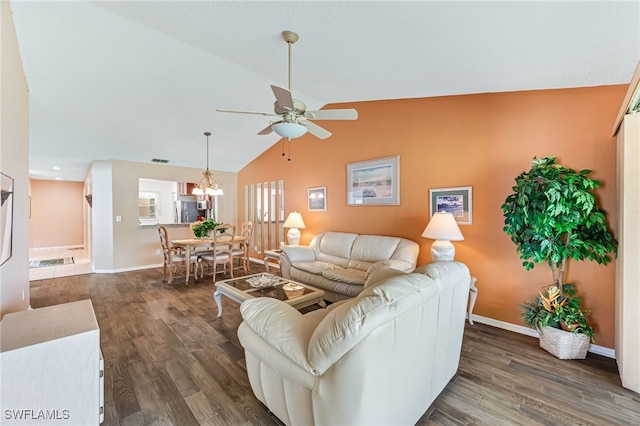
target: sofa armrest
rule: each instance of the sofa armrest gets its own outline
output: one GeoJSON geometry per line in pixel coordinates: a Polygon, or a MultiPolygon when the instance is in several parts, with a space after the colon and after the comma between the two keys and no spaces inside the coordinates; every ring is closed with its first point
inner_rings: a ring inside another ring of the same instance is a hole
{"type": "Polygon", "coordinates": [[[309,373],[315,374],[308,361],[307,351],[310,339],[319,322],[325,317],[321,314],[314,311],[314,315],[304,315],[291,306],[279,300],[270,298],[258,298],[245,301],[240,305],[240,310],[244,323],[248,327],[269,346],[309,373]]]}
{"type": "Polygon", "coordinates": [[[290,262],[307,261],[315,261],[316,257],[315,253],[313,249],[307,246],[291,246],[287,245],[285,246],[281,246],[281,254],[285,254],[288,258],[290,262]]]}
{"type": "Polygon", "coordinates": [[[315,252],[309,246],[287,246],[283,245],[281,248],[281,252],[279,261],[280,265],[281,274],[283,278],[291,278],[291,270],[292,262],[303,261],[315,261],[315,252]]]}

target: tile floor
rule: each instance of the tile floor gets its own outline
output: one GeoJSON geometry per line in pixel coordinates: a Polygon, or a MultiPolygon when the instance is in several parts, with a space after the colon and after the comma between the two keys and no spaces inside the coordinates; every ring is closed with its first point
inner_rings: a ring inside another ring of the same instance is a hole
{"type": "Polygon", "coordinates": [[[93,272],[88,254],[85,249],[75,249],[72,247],[51,247],[45,248],[30,249],[29,257],[29,261],[61,258],[68,257],[73,257],[75,263],[71,264],[35,268],[29,268],[30,281],[59,277],[92,273],[93,272]]]}

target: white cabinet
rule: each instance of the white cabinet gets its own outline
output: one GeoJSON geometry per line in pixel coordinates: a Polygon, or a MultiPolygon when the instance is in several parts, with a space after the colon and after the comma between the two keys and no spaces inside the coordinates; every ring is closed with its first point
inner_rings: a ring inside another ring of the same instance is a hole
{"type": "Polygon", "coordinates": [[[46,424],[69,425],[96,425],[103,421],[103,363],[101,354],[99,329],[90,299],[5,315],[0,324],[0,425],[41,425],[46,424]]]}

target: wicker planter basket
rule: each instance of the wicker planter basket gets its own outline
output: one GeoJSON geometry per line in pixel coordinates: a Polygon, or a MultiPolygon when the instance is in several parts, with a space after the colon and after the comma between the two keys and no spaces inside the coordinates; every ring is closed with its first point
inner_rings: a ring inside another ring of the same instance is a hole
{"type": "Polygon", "coordinates": [[[590,341],[589,336],[579,333],[577,334],[550,327],[543,327],[541,331],[539,343],[540,347],[546,350],[555,356],[560,359],[585,359],[590,341]]]}

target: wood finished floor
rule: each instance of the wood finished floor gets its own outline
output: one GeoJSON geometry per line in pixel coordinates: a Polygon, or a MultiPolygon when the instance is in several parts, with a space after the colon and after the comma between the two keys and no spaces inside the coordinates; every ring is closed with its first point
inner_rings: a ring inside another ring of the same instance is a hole
{"type": "MultiPolygon", "coordinates": [[[[212,295],[215,287],[208,278],[186,286],[182,283],[169,286],[161,280],[161,268],[113,274],[91,274],[31,281],[31,305],[35,308],[91,298],[100,328],[102,350],[105,360],[105,425],[278,425],[282,424],[253,396],[246,374],[243,352],[235,333],[241,320],[237,303],[222,297],[224,317],[218,318],[212,295]]],[[[591,354],[582,361],[561,361],[539,348],[537,339],[482,325],[466,326],[459,372],[417,424],[424,425],[640,425],[640,395],[622,388],[614,360],[591,354]]],[[[262,265],[252,264],[253,273],[264,271],[262,265]]]]}

